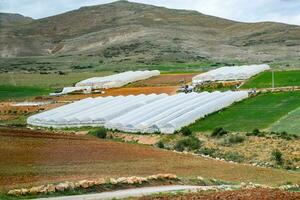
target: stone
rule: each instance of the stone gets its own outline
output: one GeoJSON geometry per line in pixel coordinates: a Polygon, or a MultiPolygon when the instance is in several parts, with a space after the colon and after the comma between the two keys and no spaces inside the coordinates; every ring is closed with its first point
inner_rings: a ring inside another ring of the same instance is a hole
{"type": "Polygon", "coordinates": [[[21,191],[21,195],[27,195],[29,192],[29,190],[24,188],[22,188],[21,191]]]}
{"type": "Polygon", "coordinates": [[[59,184],[55,186],[56,191],[60,191],[61,192],[67,190],[69,187],[70,186],[66,183],[59,183],[59,184]]]}
{"type": "Polygon", "coordinates": [[[48,184],[46,187],[46,189],[48,193],[52,193],[56,191],[56,187],[52,184],[48,184]]]}
{"type": "Polygon", "coordinates": [[[21,196],[22,195],[22,191],[19,189],[13,189],[15,190],[11,190],[6,194],[10,195],[15,196],[21,196]]]}
{"type": "Polygon", "coordinates": [[[95,185],[102,185],[106,183],[105,179],[101,178],[95,180],[95,185]]]}
{"type": "Polygon", "coordinates": [[[29,189],[29,194],[34,194],[32,195],[40,193],[43,191],[44,187],[45,186],[36,186],[38,187],[33,187],[29,189]]]}
{"type": "Polygon", "coordinates": [[[116,179],[112,178],[110,178],[109,181],[110,184],[117,184],[118,183],[116,179]]]}
{"type": "Polygon", "coordinates": [[[78,183],[80,187],[84,188],[88,188],[89,186],[88,181],[86,180],[81,180],[83,181],[79,181],[78,183]]]}
{"type": "Polygon", "coordinates": [[[122,177],[120,179],[119,177],[116,181],[119,183],[127,183],[128,178],[122,177]]]}

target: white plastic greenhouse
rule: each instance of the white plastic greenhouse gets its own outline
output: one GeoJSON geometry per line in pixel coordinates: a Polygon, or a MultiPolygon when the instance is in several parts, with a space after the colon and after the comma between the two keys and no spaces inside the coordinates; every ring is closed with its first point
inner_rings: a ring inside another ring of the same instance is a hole
{"type": "Polygon", "coordinates": [[[27,123],[34,126],[60,128],[74,127],[93,126],[93,127],[104,126],[110,129],[114,129],[127,132],[134,132],[151,133],[158,132],[171,134],[185,126],[186,126],[207,115],[229,106],[233,103],[244,99],[248,97],[248,92],[244,91],[235,92],[229,91],[227,92],[219,92],[207,93],[209,92],[184,94],[183,93],[170,96],[166,94],[162,94],[158,95],[154,94],[148,95],[107,97],[89,98],[41,113],[32,116],[27,119],[27,123]]]}
{"type": "Polygon", "coordinates": [[[196,76],[193,79],[193,84],[196,85],[200,84],[204,82],[215,81],[219,81],[240,80],[244,80],[262,72],[270,69],[270,66],[265,64],[261,64],[263,65],[249,65],[239,66],[227,67],[223,67],[213,70],[207,72],[196,76]]]}
{"type": "Polygon", "coordinates": [[[104,77],[96,77],[87,79],[80,82],[75,85],[76,87],[89,86],[93,87],[93,89],[105,89],[119,87],[123,86],[127,84],[141,80],[147,79],[151,77],[160,75],[160,72],[157,70],[150,71],[146,70],[147,71],[130,71],[122,73],[104,77]]]}

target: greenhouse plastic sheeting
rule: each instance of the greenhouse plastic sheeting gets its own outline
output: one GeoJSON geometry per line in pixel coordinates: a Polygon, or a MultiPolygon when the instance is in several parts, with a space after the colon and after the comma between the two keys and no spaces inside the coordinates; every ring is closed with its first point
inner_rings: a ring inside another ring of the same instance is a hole
{"type": "Polygon", "coordinates": [[[249,65],[239,66],[227,67],[223,67],[201,74],[198,75],[193,78],[193,84],[196,85],[200,84],[204,82],[215,81],[219,81],[240,80],[244,80],[262,72],[270,69],[269,65],[263,64],[261,65],[249,65]]]}
{"type": "Polygon", "coordinates": [[[192,93],[186,94],[182,93],[170,96],[166,94],[154,94],[148,95],[107,97],[89,98],[60,107],[41,113],[32,116],[27,119],[27,123],[34,126],[58,128],[82,127],[86,126],[97,127],[103,126],[109,129],[118,130],[128,132],[133,132],[152,133],[159,132],[169,134],[173,133],[207,115],[215,112],[229,106],[233,103],[244,99],[248,97],[248,92],[244,91],[232,92],[234,91],[222,92],[215,92],[192,93]]]}
{"type": "Polygon", "coordinates": [[[80,82],[75,85],[77,87],[90,86],[94,89],[105,89],[112,88],[121,87],[127,84],[138,81],[150,78],[151,77],[160,75],[160,72],[157,70],[150,71],[146,70],[147,71],[130,71],[113,75],[104,77],[96,77],[87,79],[80,82]]]}

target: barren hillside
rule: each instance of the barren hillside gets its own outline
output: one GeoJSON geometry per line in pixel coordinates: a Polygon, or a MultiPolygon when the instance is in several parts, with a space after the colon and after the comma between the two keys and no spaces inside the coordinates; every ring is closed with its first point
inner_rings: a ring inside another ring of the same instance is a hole
{"type": "Polygon", "coordinates": [[[2,24],[2,30],[0,34],[0,57],[38,56],[53,56],[76,55],[93,57],[105,63],[141,63],[146,65],[164,62],[196,62],[203,59],[234,60],[253,62],[259,62],[291,60],[297,60],[300,54],[300,27],[272,22],[258,23],[241,23],[205,15],[195,11],[177,10],[123,1],[118,1],[113,3],[96,6],[84,7],[70,12],[38,20],[26,20],[27,23],[20,23],[16,26],[11,26],[9,20],[2,24]]]}

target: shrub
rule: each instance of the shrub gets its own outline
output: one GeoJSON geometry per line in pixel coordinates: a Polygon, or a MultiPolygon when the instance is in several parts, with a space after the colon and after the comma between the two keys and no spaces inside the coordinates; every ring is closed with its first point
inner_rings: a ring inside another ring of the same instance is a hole
{"type": "Polygon", "coordinates": [[[261,132],[260,131],[259,129],[254,129],[252,133],[254,134],[252,135],[257,135],[261,132]]]}
{"type": "Polygon", "coordinates": [[[211,135],[211,137],[221,137],[229,133],[227,132],[229,131],[227,131],[221,127],[219,128],[214,129],[214,130],[211,135]]]}
{"type": "Polygon", "coordinates": [[[248,136],[252,136],[265,137],[266,135],[263,131],[262,133],[259,129],[255,129],[250,133],[245,134],[248,136]]]}
{"type": "Polygon", "coordinates": [[[163,142],[161,141],[159,141],[156,145],[157,147],[163,149],[165,146],[163,142]]]}
{"type": "Polygon", "coordinates": [[[225,146],[229,146],[241,143],[245,141],[245,137],[244,136],[236,135],[231,135],[227,137],[220,141],[219,144],[225,146]]]}
{"type": "Polygon", "coordinates": [[[188,136],[192,135],[192,131],[187,127],[183,127],[181,130],[181,131],[184,136],[188,136]]]}
{"type": "Polygon", "coordinates": [[[245,137],[240,135],[231,135],[230,137],[229,135],[228,142],[230,144],[236,144],[241,143],[245,141],[245,137]]]}
{"type": "Polygon", "coordinates": [[[93,130],[89,131],[89,134],[97,137],[103,139],[105,139],[107,135],[107,130],[104,128],[100,128],[93,130]]]}
{"type": "Polygon", "coordinates": [[[215,154],[217,150],[218,149],[210,148],[204,147],[206,148],[202,148],[197,151],[197,153],[213,157],[215,157],[215,154]]]}
{"type": "Polygon", "coordinates": [[[244,157],[244,156],[236,152],[228,152],[221,156],[222,157],[227,161],[231,161],[238,162],[238,163],[243,162],[245,158],[244,157]]]}
{"type": "Polygon", "coordinates": [[[277,149],[275,150],[273,150],[271,156],[272,156],[272,160],[274,160],[275,161],[277,165],[282,165],[283,163],[283,154],[277,149]]]}
{"type": "Polygon", "coordinates": [[[194,136],[190,136],[188,137],[178,141],[175,146],[175,150],[180,151],[188,150],[189,151],[198,149],[201,145],[201,141],[196,137],[194,136]]]}

